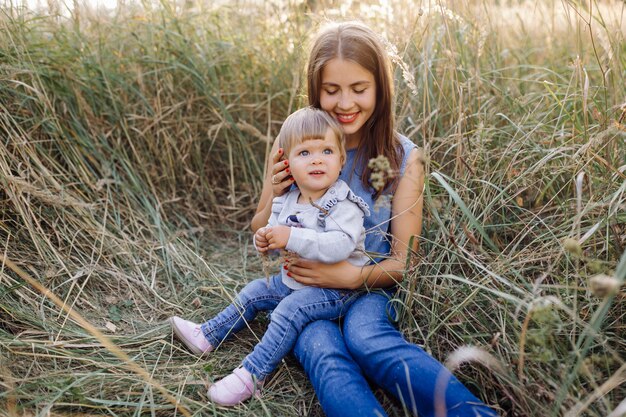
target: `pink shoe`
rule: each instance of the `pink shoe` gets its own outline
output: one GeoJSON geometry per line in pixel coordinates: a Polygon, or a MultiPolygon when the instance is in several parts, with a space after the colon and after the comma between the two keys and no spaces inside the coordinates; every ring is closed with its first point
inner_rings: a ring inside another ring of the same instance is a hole
{"type": "Polygon", "coordinates": [[[202,331],[200,326],[190,321],[184,320],[179,317],[175,316],[168,319],[175,334],[185,345],[192,353],[202,356],[207,354],[213,350],[213,346],[207,341],[202,331]]]}
{"type": "Polygon", "coordinates": [[[260,397],[260,387],[261,389],[264,381],[258,381],[246,370],[242,366],[235,369],[232,373],[209,387],[207,395],[210,401],[216,404],[224,406],[233,406],[241,403],[253,396],[260,397]]]}

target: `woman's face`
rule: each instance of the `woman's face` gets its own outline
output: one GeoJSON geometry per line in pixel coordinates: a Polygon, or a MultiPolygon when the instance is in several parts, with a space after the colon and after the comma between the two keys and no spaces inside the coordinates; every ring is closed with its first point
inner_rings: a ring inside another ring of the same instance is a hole
{"type": "Polygon", "coordinates": [[[357,146],[361,140],[363,126],[373,113],[376,105],[376,83],[373,74],[355,62],[338,58],[334,58],[326,63],[322,71],[322,79],[320,97],[320,106],[337,120],[343,128],[346,136],[346,148],[352,148],[357,146]]]}

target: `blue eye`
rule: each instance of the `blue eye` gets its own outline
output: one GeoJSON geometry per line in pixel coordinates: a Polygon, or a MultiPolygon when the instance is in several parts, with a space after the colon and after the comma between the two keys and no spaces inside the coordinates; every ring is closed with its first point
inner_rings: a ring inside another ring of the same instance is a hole
{"type": "Polygon", "coordinates": [[[333,150],[329,148],[325,149],[324,148],[323,154],[324,154],[328,155],[333,154],[333,150]]]}
{"type": "Polygon", "coordinates": [[[304,150],[298,153],[300,154],[298,155],[303,156],[307,156],[309,155],[309,151],[308,150],[304,150]]]}

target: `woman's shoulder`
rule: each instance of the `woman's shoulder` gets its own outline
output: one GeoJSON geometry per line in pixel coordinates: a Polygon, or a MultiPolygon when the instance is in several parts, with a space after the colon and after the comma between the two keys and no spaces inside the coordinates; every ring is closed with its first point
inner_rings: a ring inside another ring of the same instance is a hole
{"type": "Polygon", "coordinates": [[[409,153],[412,149],[418,148],[417,144],[414,143],[414,142],[404,135],[396,132],[396,136],[398,144],[403,148],[405,155],[409,153]]]}
{"type": "Polygon", "coordinates": [[[401,134],[397,133],[396,132],[396,136],[399,147],[399,151],[401,148],[402,156],[402,160],[400,166],[400,173],[403,174],[405,170],[408,160],[412,151],[416,149],[419,149],[417,145],[407,137],[401,134]]]}

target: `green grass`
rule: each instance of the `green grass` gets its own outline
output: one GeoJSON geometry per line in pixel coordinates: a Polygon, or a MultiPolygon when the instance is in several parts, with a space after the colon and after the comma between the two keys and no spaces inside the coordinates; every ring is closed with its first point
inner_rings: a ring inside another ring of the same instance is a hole
{"type": "MultiPolygon", "coordinates": [[[[323,7],[305,14],[304,5],[248,4],[245,8],[170,4],[130,6],[109,15],[84,9],[62,16],[58,3],[40,15],[6,4],[0,11],[0,257],[0,310],[0,415],[173,415],[173,405],[158,387],[162,387],[193,415],[323,415],[309,383],[292,357],[271,377],[263,399],[234,409],[215,409],[205,401],[206,383],[231,371],[262,334],[266,321],[260,319],[206,360],[197,360],[173,342],[165,318],[175,314],[202,321],[220,310],[244,284],[261,274],[261,262],[252,247],[248,225],[260,192],[264,160],[284,118],[305,102],[302,73],[310,33],[324,17],[358,17],[384,34],[395,47],[398,129],[425,149],[428,175],[420,249],[403,282],[398,302],[404,335],[446,363],[475,394],[507,416],[609,415],[626,397],[624,279],[626,275],[626,7],[620,2],[523,2],[499,6],[489,3],[355,4],[346,9],[323,7]],[[60,308],[15,271],[19,268],[66,304],[60,308]],[[605,295],[592,286],[602,273],[616,290],[605,295]],[[70,308],[92,324],[95,331],[67,312],[70,308]],[[104,332],[119,349],[111,348],[96,332],[104,332]],[[148,375],[124,363],[126,355],[148,375]]],[[[377,391],[390,415],[405,415],[400,406],[377,391]]]]}

